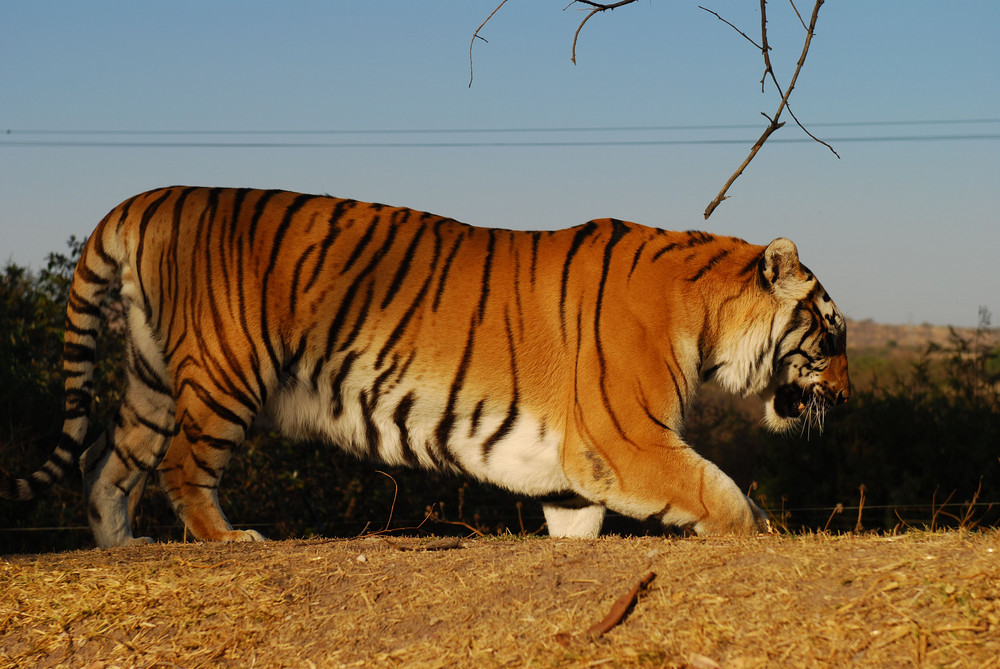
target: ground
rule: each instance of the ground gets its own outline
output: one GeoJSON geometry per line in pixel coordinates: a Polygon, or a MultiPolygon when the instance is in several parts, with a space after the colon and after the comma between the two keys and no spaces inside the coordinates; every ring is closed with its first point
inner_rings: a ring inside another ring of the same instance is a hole
{"type": "Polygon", "coordinates": [[[50,666],[117,667],[538,666],[762,667],[767,666],[997,666],[1000,653],[1000,533],[911,532],[901,536],[813,535],[734,538],[607,538],[584,540],[515,537],[457,540],[379,536],[347,540],[300,540],[246,544],[170,543],[121,549],[0,557],[0,667],[50,666]],[[603,636],[589,633],[650,572],[655,575],[620,621],[613,615],[603,636]]]}

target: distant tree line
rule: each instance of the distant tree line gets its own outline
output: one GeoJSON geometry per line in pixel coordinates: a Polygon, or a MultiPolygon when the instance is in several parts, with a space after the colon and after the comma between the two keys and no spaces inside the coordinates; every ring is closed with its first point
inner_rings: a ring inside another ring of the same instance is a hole
{"type": "MultiPolygon", "coordinates": [[[[933,346],[855,391],[849,404],[830,411],[822,434],[778,436],[766,433],[746,405],[706,386],[689,420],[686,438],[762,502],[779,525],[788,529],[844,531],[958,525],[994,525],[1000,522],[1000,508],[988,506],[1000,497],[1000,353],[985,309],[974,337],[953,334],[948,346],[933,346]]],[[[539,503],[459,478],[388,468],[357,460],[324,443],[293,443],[270,434],[257,433],[237,451],[222,483],[223,506],[234,524],[248,523],[269,537],[342,536],[407,528],[412,532],[453,533],[532,533],[544,531],[539,503]]],[[[46,267],[37,272],[9,263],[0,274],[0,468],[21,477],[43,464],[53,447],[62,425],[62,337],[69,283],[83,242],[71,238],[68,254],[50,253],[46,267]]],[[[39,551],[92,546],[78,472],[37,500],[24,504],[0,500],[0,552],[39,551]]],[[[96,438],[114,413],[123,385],[123,324],[120,298],[112,296],[105,309],[112,326],[102,329],[95,380],[95,404],[91,438],[96,438]]],[[[183,539],[184,533],[155,484],[147,491],[137,519],[137,532],[163,539],[183,539]]],[[[660,533],[659,528],[611,515],[605,531],[624,533],[660,533]]]]}

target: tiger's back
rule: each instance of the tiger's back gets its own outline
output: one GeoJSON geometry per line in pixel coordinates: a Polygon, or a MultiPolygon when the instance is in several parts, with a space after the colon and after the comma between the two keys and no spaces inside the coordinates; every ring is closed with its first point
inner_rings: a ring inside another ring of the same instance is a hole
{"type": "MultiPolygon", "coordinates": [[[[819,299],[825,292],[783,245],[764,247],[702,233],[672,233],[607,218],[562,231],[534,232],[478,228],[414,210],[280,191],[171,187],[124,201],[103,220],[87,244],[72,286],[79,299],[68,310],[67,346],[90,346],[91,308],[114,272],[120,272],[129,308],[129,385],[115,426],[82,457],[93,528],[101,546],[132,542],[127,512],[147,474],[155,470],[179,515],[197,536],[208,539],[258,539],[257,533],[233,531],[218,506],[217,484],[228,459],[257,418],[268,419],[289,436],[319,437],[360,456],[392,464],[460,472],[523,494],[547,498],[546,517],[555,533],[595,535],[606,508],[710,531],[755,531],[764,518],[725,475],[695,454],[681,439],[684,413],[703,375],[715,375],[735,392],[766,393],[775,372],[782,334],[811,331],[802,321],[801,302],[813,301],[822,332],[841,333],[843,318],[819,299]],[[783,305],[775,296],[779,279],[790,294],[783,305]],[[754,341],[733,341],[734,323],[754,341]],[[690,491],[693,477],[701,480],[698,496],[690,491]]],[[[828,401],[846,399],[846,362],[814,370],[834,390],[828,401]]],[[[66,382],[78,394],[86,386],[66,382]]]]}

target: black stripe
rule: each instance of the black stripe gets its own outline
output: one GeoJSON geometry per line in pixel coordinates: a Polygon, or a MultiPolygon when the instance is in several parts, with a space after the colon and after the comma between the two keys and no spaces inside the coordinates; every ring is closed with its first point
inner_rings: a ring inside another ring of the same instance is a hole
{"type": "Polygon", "coordinates": [[[74,279],[79,278],[91,284],[97,284],[101,286],[105,286],[109,283],[110,279],[100,275],[90,269],[82,260],[78,263],[74,271],[74,279]]]}
{"type": "Polygon", "coordinates": [[[135,422],[153,432],[165,438],[172,438],[175,434],[175,426],[163,427],[141,415],[138,411],[132,404],[128,403],[126,399],[119,411],[119,417],[121,414],[121,408],[127,408],[130,412],[135,422]]]}
{"type": "Polygon", "coordinates": [[[483,274],[481,280],[480,290],[481,294],[478,309],[478,321],[480,325],[484,321],[487,299],[490,292],[490,280],[496,240],[496,230],[491,228],[487,230],[489,239],[485,258],[483,274]]]}
{"type": "Polygon", "coordinates": [[[519,405],[520,395],[518,381],[518,370],[514,342],[509,317],[505,313],[505,323],[511,367],[512,398],[505,417],[498,429],[484,442],[482,448],[484,462],[489,456],[494,446],[510,433],[519,417],[519,405]]]}
{"type": "Polygon", "coordinates": [[[88,345],[78,344],[70,342],[64,342],[63,355],[64,362],[71,363],[93,363],[96,359],[96,352],[94,348],[88,345]]]}
{"type": "Polygon", "coordinates": [[[343,351],[349,349],[361,331],[363,326],[367,319],[374,296],[374,281],[370,281],[364,298],[361,303],[359,312],[350,331],[338,349],[338,351],[343,351]]]}
{"type": "Polygon", "coordinates": [[[75,440],[72,436],[65,432],[62,431],[57,441],[56,451],[63,450],[71,454],[74,459],[75,460],[82,451],[84,446],[82,442],[75,440]]]}
{"type": "Polygon", "coordinates": [[[246,421],[233,411],[216,400],[212,396],[207,389],[191,380],[187,379],[180,384],[177,395],[181,395],[186,387],[190,387],[200,401],[218,417],[240,427],[245,432],[249,427],[246,421]]]}
{"type": "Polygon", "coordinates": [[[359,394],[359,401],[362,411],[362,418],[364,425],[367,450],[369,459],[375,459],[380,451],[380,434],[373,419],[374,410],[377,403],[377,393],[373,392],[370,396],[367,391],[363,390],[359,394]]]}
{"type": "Polygon", "coordinates": [[[477,403],[471,416],[470,426],[468,436],[471,440],[475,435],[478,430],[480,422],[481,421],[486,400],[481,398],[477,403]]]}
{"type": "Polygon", "coordinates": [[[71,286],[67,305],[68,309],[80,314],[100,318],[102,315],[99,304],[95,304],[82,296],[71,286]]]}
{"type": "Polygon", "coordinates": [[[722,250],[711,258],[705,265],[701,267],[695,275],[686,280],[690,282],[695,282],[704,276],[704,274],[711,270],[720,262],[729,255],[730,251],[728,250],[722,250]]]}
{"type": "Polygon", "coordinates": [[[81,337],[89,337],[96,338],[98,334],[98,329],[82,328],[75,325],[67,319],[65,326],[65,331],[81,337]]]}
{"type": "Polygon", "coordinates": [[[564,343],[566,340],[566,334],[565,315],[567,296],[567,288],[571,263],[574,257],[585,239],[596,232],[598,227],[594,221],[590,221],[578,229],[574,235],[571,245],[568,251],[563,265],[559,309],[560,321],[563,339],[564,343]]]}
{"type": "Polygon", "coordinates": [[[158,208],[171,196],[175,189],[164,189],[162,195],[147,206],[141,215],[138,233],[138,242],[135,253],[134,276],[138,284],[139,292],[143,301],[142,307],[149,318],[150,308],[148,296],[144,284],[144,278],[142,267],[146,241],[147,237],[153,237],[146,232],[158,208]]]}
{"type": "Polygon", "coordinates": [[[738,276],[747,276],[755,272],[758,268],[763,256],[763,251],[761,251],[750,258],[750,259],[738,273],[738,276]]]}
{"type": "Polygon", "coordinates": [[[103,226],[110,218],[110,214],[101,221],[103,222],[98,226],[96,240],[92,234],[90,241],[93,242],[88,244],[88,249],[95,251],[102,260],[108,265],[114,268],[118,267],[117,261],[108,253],[104,247],[103,232],[103,226]]]}
{"type": "Polygon", "coordinates": [[[252,252],[254,246],[257,228],[262,217],[271,199],[283,193],[285,191],[275,190],[263,191],[255,204],[253,213],[248,230],[248,243],[252,252]]]}
{"type": "Polygon", "coordinates": [[[600,323],[605,289],[610,271],[610,266],[613,249],[625,235],[631,230],[619,220],[612,220],[613,225],[611,237],[605,246],[601,278],[599,283],[595,306],[594,327],[595,346],[599,365],[599,386],[603,403],[608,414],[619,435],[628,443],[632,443],[626,434],[611,405],[606,382],[607,365],[604,353],[600,330],[600,323]]]}
{"type": "MultiPolygon", "coordinates": [[[[332,396],[331,413],[334,418],[339,418],[342,414],[344,409],[343,392],[343,385],[354,363],[360,355],[354,351],[349,351],[345,357],[333,378],[331,382],[332,396]]],[[[321,367],[317,364],[317,370],[321,367]]]]}
{"type": "Polygon", "coordinates": [[[406,421],[415,401],[414,393],[407,393],[400,401],[393,414],[393,421],[399,431],[400,439],[400,446],[403,459],[406,464],[411,467],[415,467],[418,463],[418,459],[410,443],[406,421]]]}
{"type": "Polygon", "coordinates": [[[298,298],[300,293],[299,286],[304,265],[309,258],[317,249],[316,244],[311,244],[300,256],[295,266],[293,273],[293,277],[289,292],[289,312],[293,317],[296,310],[298,298]]]}
{"type": "MultiPolygon", "coordinates": [[[[336,347],[340,332],[354,303],[354,299],[358,294],[361,284],[376,267],[391,248],[396,238],[396,225],[391,225],[387,233],[386,238],[381,247],[375,251],[367,264],[357,275],[350,286],[345,290],[343,298],[328,331],[327,337],[326,350],[324,358],[329,358],[333,353],[336,347]]],[[[313,383],[315,387],[319,366],[313,373],[313,383]]],[[[343,350],[342,346],[339,350],[343,350]]]]}
{"type": "Polygon", "coordinates": [[[432,311],[437,313],[446,284],[448,275],[454,259],[461,245],[466,239],[466,231],[463,230],[456,239],[454,245],[448,255],[443,266],[441,275],[439,279],[438,288],[432,306],[432,311]]]}
{"type": "Polygon", "coordinates": [[[394,299],[398,291],[409,272],[412,262],[418,246],[426,229],[426,223],[423,223],[413,235],[411,242],[407,247],[400,262],[396,272],[384,297],[381,303],[380,308],[384,311],[394,299]]]}
{"type": "MultiPolygon", "coordinates": [[[[218,263],[213,262],[211,238],[217,222],[220,191],[214,188],[209,193],[207,209],[203,211],[202,222],[204,244],[204,272],[202,277],[196,277],[196,281],[215,275],[215,267],[221,267],[223,275],[220,285],[225,294],[221,295],[210,287],[206,292],[205,298],[208,304],[214,328],[214,333],[219,339],[221,353],[232,370],[232,374],[226,372],[214,356],[206,356],[207,360],[215,363],[218,372],[213,379],[252,413],[259,411],[264,401],[262,383],[253,389],[249,380],[242,373],[246,362],[238,357],[234,351],[252,349],[252,344],[248,346],[239,346],[240,342],[233,342],[227,335],[230,329],[228,320],[224,319],[219,307],[220,300],[227,304],[232,300],[230,292],[232,283],[228,276],[228,263],[222,254],[218,263]],[[240,380],[242,388],[238,388],[233,378],[240,380]],[[219,375],[226,383],[218,383],[219,375]]],[[[199,342],[201,350],[205,351],[210,348],[200,328],[195,328],[195,335],[199,342]]],[[[220,240],[224,238],[224,231],[220,229],[218,236],[220,240]]],[[[266,296],[262,303],[262,311],[266,309],[266,296]]],[[[270,341],[264,336],[265,345],[270,341]]]]}
{"type": "Polygon", "coordinates": [[[677,243],[673,242],[668,244],[664,247],[658,250],[651,258],[651,262],[657,261],[660,257],[669,252],[677,249],[682,247],[677,243]]]}
{"type": "Polygon", "coordinates": [[[135,378],[144,384],[148,388],[163,395],[172,396],[172,392],[160,378],[149,363],[138,349],[133,346],[130,349],[131,364],[130,369],[135,378]]]}
{"type": "Polygon", "coordinates": [[[343,215],[345,210],[354,208],[358,203],[350,200],[338,200],[334,206],[328,221],[330,229],[320,246],[320,252],[313,270],[312,274],[302,292],[309,292],[315,284],[325,264],[326,258],[330,249],[341,233],[341,229],[338,224],[340,219],[343,215]]]}
{"type": "Polygon", "coordinates": [[[665,365],[670,376],[680,405],[680,411],[682,420],[686,413],[686,382],[685,387],[683,391],[674,372],[670,364],[669,363],[665,365]]]}
{"type": "Polygon", "coordinates": [[[92,405],[92,394],[89,389],[79,388],[68,388],[65,392],[64,414],[67,419],[70,419],[88,416],[92,405]]]}
{"type": "Polygon", "coordinates": [[[241,229],[237,222],[242,221],[242,209],[246,199],[250,194],[256,192],[252,189],[244,188],[240,188],[234,190],[234,196],[232,206],[232,212],[229,219],[230,224],[228,242],[229,249],[234,249],[237,245],[237,232],[241,229]]]}
{"type": "MultiPolygon", "coordinates": [[[[169,272],[164,266],[168,259],[167,254],[161,250],[159,266],[159,289],[155,291],[156,305],[156,324],[149,323],[157,332],[163,332],[163,318],[165,313],[170,313],[170,322],[165,330],[170,331],[178,306],[175,300],[168,302],[172,294],[176,300],[179,268],[177,257],[182,251],[179,240],[182,231],[183,211],[188,196],[197,190],[196,188],[186,188],[180,192],[173,206],[171,230],[174,238],[171,250],[175,256],[169,272]],[[163,287],[166,281],[168,288],[163,287]]],[[[141,280],[142,270],[137,255],[135,271],[141,280]]],[[[147,301],[146,313],[148,321],[151,310],[148,303],[148,297],[143,296],[147,301]]],[[[185,248],[183,253],[194,253],[194,248],[185,248]]],[[[145,237],[145,229],[140,234],[145,237]]],[[[146,242],[144,238],[140,242],[146,242]]]]}
{"type": "Polygon", "coordinates": [[[454,426],[457,417],[455,413],[459,395],[464,384],[470,363],[474,346],[475,316],[473,316],[473,320],[468,329],[469,334],[454,378],[450,387],[448,400],[444,414],[436,429],[436,435],[440,453],[443,458],[457,467],[457,463],[451,455],[449,449],[449,443],[454,426]]]}
{"type": "Polygon", "coordinates": [[[368,227],[362,237],[355,246],[351,254],[344,265],[341,269],[340,274],[342,275],[346,274],[361,256],[365,249],[371,241],[375,233],[379,226],[380,216],[376,216],[371,219],[368,227]]]}
{"type": "Polygon", "coordinates": [[[304,355],[308,347],[308,337],[311,329],[301,336],[299,342],[291,354],[285,356],[285,362],[282,370],[285,375],[291,376],[295,374],[297,367],[304,355]]]}
{"type": "Polygon", "coordinates": [[[261,308],[261,332],[265,349],[271,361],[273,370],[280,369],[282,365],[275,346],[271,338],[272,329],[270,325],[267,312],[269,283],[271,274],[277,265],[283,239],[292,223],[293,218],[308,202],[317,196],[301,194],[296,196],[290,204],[285,207],[285,214],[274,235],[271,244],[271,254],[262,278],[261,291],[262,298],[260,302],[261,308]]]}
{"type": "MultiPolygon", "coordinates": [[[[255,342],[260,338],[251,333],[246,304],[245,287],[247,283],[244,277],[245,272],[244,251],[245,246],[241,241],[235,248],[236,282],[237,310],[239,324],[246,342],[255,342]]],[[[261,371],[260,359],[257,350],[256,343],[248,347],[249,359],[249,365],[254,374],[259,393],[262,406],[266,401],[268,394],[261,371]]],[[[233,230],[241,227],[240,211],[235,210],[230,223],[233,230]]],[[[249,247],[252,256],[252,243],[249,247]]]]}
{"type": "Polygon", "coordinates": [[[531,231],[532,251],[530,269],[530,281],[533,288],[535,284],[537,263],[539,244],[541,238],[542,232],[538,231],[531,231]]]}
{"type": "Polygon", "coordinates": [[[417,294],[392,331],[376,357],[376,369],[380,369],[387,354],[397,343],[428,292],[433,279],[440,256],[442,241],[439,231],[443,221],[439,221],[434,230],[435,238],[435,246],[432,260],[423,284],[417,294]]]}
{"type": "Polygon", "coordinates": [[[650,240],[646,240],[639,246],[634,255],[633,260],[628,276],[630,279],[637,266],[641,256],[649,241],[650,240]]]}

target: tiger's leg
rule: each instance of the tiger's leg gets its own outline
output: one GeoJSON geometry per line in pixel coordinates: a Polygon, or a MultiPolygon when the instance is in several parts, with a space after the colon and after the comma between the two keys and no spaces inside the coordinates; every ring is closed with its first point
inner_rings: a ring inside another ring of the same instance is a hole
{"type": "Polygon", "coordinates": [[[572,497],[564,500],[554,500],[543,502],[543,511],[550,536],[559,537],[592,538],[599,537],[606,509],[603,505],[592,503],[580,497],[572,497]]]}
{"type": "Polygon", "coordinates": [[[221,510],[218,497],[218,487],[222,473],[232,454],[232,449],[242,442],[252,418],[243,406],[225,406],[225,398],[199,387],[197,391],[187,392],[178,403],[178,429],[158,469],[160,483],[179,518],[197,539],[213,541],[264,541],[265,537],[253,530],[234,530],[221,510]]]}
{"type": "Polygon", "coordinates": [[[613,452],[581,445],[567,450],[564,459],[564,471],[569,479],[579,485],[589,498],[604,501],[608,508],[636,518],[656,519],[667,525],[692,526],[698,534],[729,534],[746,535],[770,531],[766,515],[742,492],[732,479],[711,462],[703,458],[673,434],[656,445],[640,447],[634,444],[621,444],[613,452]]]}
{"type": "Polygon", "coordinates": [[[172,397],[148,389],[130,373],[127,391],[113,423],[81,457],[80,465],[83,475],[89,522],[99,547],[108,547],[151,542],[149,538],[134,538],[130,525],[149,473],[155,468],[163,454],[173,430],[174,419],[172,397]]]}

